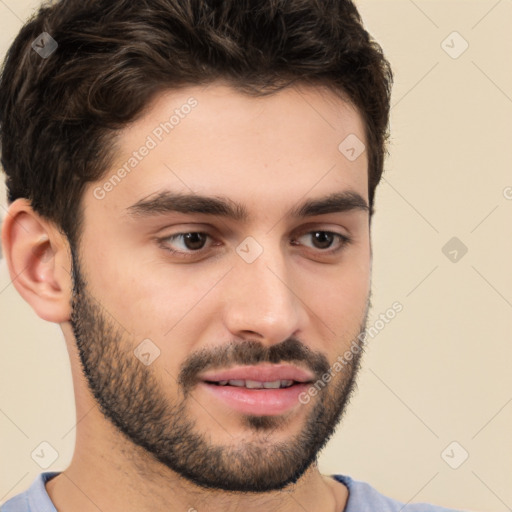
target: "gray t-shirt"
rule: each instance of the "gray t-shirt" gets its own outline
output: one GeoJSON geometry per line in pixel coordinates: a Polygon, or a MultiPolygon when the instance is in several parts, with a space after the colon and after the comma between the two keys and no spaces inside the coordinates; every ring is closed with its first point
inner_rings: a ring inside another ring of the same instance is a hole
{"type": "MultiPolygon", "coordinates": [[[[344,475],[332,475],[335,479],[342,483],[348,488],[349,494],[345,510],[339,512],[462,512],[427,504],[406,504],[382,495],[367,483],[353,479],[344,475]]],[[[0,512],[57,512],[45,488],[45,483],[53,477],[57,476],[60,472],[45,472],[39,474],[28,489],[10,499],[0,507],[0,512]]]]}

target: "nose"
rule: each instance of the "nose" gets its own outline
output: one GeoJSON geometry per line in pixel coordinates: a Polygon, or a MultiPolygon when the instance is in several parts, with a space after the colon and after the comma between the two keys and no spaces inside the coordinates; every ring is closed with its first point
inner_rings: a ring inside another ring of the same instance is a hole
{"type": "Polygon", "coordinates": [[[286,257],[279,248],[271,251],[267,246],[261,255],[251,263],[246,262],[242,258],[235,254],[235,265],[229,276],[225,289],[224,314],[224,324],[233,337],[258,341],[267,345],[275,344],[284,341],[304,328],[307,317],[305,301],[300,295],[300,291],[294,287],[292,270],[286,261],[286,257]]]}

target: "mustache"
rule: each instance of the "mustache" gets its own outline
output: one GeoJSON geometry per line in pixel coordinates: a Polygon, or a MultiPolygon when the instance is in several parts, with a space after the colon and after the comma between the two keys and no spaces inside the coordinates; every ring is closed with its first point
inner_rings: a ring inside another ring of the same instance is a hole
{"type": "Polygon", "coordinates": [[[227,345],[208,349],[204,349],[188,357],[183,364],[177,380],[186,395],[199,381],[198,374],[211,369],[227,368],[239,365],[255,365],[261,363],[267,363],[276,364],[284,362],[291,363],[299,363],[299,366],[304,366],[314,373],[316,379],[321,378],[329,369],[329,362],[323,353],[315,352],[295,338],[290,338],[282,342],[269,346],[264,345],[258,341],[248,340],[233,342],[227,345]]]}

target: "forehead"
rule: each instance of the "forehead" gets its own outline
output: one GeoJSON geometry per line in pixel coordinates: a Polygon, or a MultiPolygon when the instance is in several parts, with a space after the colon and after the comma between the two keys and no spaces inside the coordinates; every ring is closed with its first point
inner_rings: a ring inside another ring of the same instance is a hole
{"type": "Polygon", "coordinates": [[[232,197],[235,201],[260,210],[266,205],[286,203],[286,210],[299,199],[347,191],[356,192],[367,200],[367,156],[364,124],[358,111],[325,87],[307,86],[288,88],[273,94],[261,97],[248,96],[220,83],[162,92],[156,96],[138,119],[120,132],[113,166],[94,187],[106,192],[100,207],[121,211],[148,197],[166,190],[184,194],[192,193],[232,197]]]}

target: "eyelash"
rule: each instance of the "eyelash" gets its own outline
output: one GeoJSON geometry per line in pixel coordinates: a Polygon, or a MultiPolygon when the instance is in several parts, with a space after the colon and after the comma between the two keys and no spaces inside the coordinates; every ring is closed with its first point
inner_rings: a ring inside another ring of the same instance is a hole
{"type": "MultiPolygon", "coordinates": [[[[158,240],[160,246],[172,255],[184,259],[196,257],[204,252],[209,250],[209,248],[203,248],[190,252],[178,251],[170,248],[166,244],[170,241],[175,240],[188,234],[196,234],[205,235],[208,237],[213,238],[208,233],[196,231],[189,231],[187,232],[181,232],[159,239],[158,240]]],[[[340,245],[334,249],[318,250],[322,255],[326,255],[328,256],[333,255],[339,252],[352,242],[351,238],[345,235],[335,232],[324,230],[314,230],[312,231],[307,231],[300,234],[297,238],[316,233],[321,233],[333,235],[340,241],[340,245]]]]}

